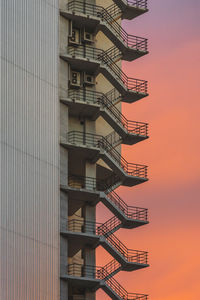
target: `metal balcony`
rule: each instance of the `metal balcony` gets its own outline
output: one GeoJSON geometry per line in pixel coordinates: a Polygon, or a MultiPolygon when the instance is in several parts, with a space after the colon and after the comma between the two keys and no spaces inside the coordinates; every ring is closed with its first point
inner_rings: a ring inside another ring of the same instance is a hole
{"type": "Polygon", "coordinates": [[[95,32],[101,31],[119,48],[123,55],[123,59],[126,60],[131,61],[144,55],[148,53],[147,44],[147,40],[148,39],[128,34],[115,19],[111,14],[111,11],[107,10],[103,7],[83,2],[75,1],[70,1],[66,6],[66,10],[60,10],[61,15],[71,20],[76,24],[81,24],[89,28],[95,32]]]}
{"type": "Polygon", "coordinates": [[[70,241],[68,249],[69,253],[69,256],[72,256],[87,245],[89,245],[94,248],[98,247],[100,245],[112,255],[121,265],[120,269],[131,271],[148,267],[147,256],[147,252],[129,249],[115,236],[113,232],[118,230],[114,228],[119,226],[113,222],[107,222],[103,224],[94,222],[78,220],[76,219],[67,220],[61,219],[61,233],[63,236],[67,236],[68,240],[70,241]]]}
{"type": "MultiPolygon", "coordinates": [[[[147,0],[113,0],[120,9],[121,11],[121,18],[131,20],[138,16],[139,16],[147,12],[148,10],[147,4],[147,0]]],[[[113,15],[111,9],[109,10],[113,16],[114,18],[114,7],[113,10],[113,15]]],[[[115,10],[115,15],[116,13],[116,8],[115,10]]]]}
{"type": "Polygon", "coordinates": [[[68,49],[66,53],[61,53],[60,56],[61,58],[69,63],[74,70],[85,71],[92,73],[96,75],[102,73],[111,83],[122,95],[125,101],[130,103],[138,100],[148,96],[147,89],[147,81],[133,78],[127,76],[115,62],[108,56],[106,52],[101,49],[95,48],[88,46],[82,46],[76,47],[68,46],[68,49]]]}
{"type": "Polygon", "coordinates": [[[60,143],[62,146],[67,148],[74,157],[78,154],[79,159],[83,159],[88,160],[94,163],[101,158],[117,175],[121,180],[125,186],[133,186],[137,184],[142,183],[148,180],[147,175],[147,166],[139,164],[131,163],[127,162],[121,155],[103,136],[94,134],[80,132],[78,131],[71,131],[66,134],[66,139],[62,136],[60,143]]]}
{"type": "Polygon", "coordinates": [[[86,202],[93,206],[96,206],[97,204],[100,200],[100,195],[98,190],[96,186],[96,179],[91,177],[86,177],[70,175],[68,177],[68,185],[62,185],[61,184],[60,189],[68,194],[70,201],[69,199],[68,206],[68,212],[69,216],[73,215],[79,208],[84,206],[86,202]]]}
{"type": "Polygon", "coordinates": [[[77,90],[76,89],[72,89],[68,91],[68,98],[61,98],[62,102],[68,105],[69,109],[69,113],[74,116],[78,116],[80,115],[88,117],[95,121],[101,115],[107,123],[118,133],[121,138],[121,142],[124,144],[132,145],[148,138],[148,124],[146,123],[127,120],[126,118],[108,98],[105,94],[90,90],[81,89],[77,90]]]}
{"type": "Polygon", "coordinates": [[[66,269],[66,273],[62,274],[61,273],[61,278],[67,280],[70,284],[70,286],[77,288],[77,287],[81,288],[85,288],[85,286],[86,286],[95,292],[98,288],[99,289],[101,281],[96,274],[100,268],[94,266],[75,264],[76,263],[67,265],[66,269]]]}
{"type": "Polygon", "coordinates": [[[91,192],[100,192],[111,193],[113,190],[114,189],[120,186],[121,184],[120,178],[114,174],[112,176],[108,176],[103,179],[93,178],[95,177],[81,176],[77,175],[69,174],[68,179],[68,186],[71,188],[75,189],[79,189],[91,192]]]}
{"type": "Polygon", "coordinates": [[[104,267],[100,267],[87,265],[73,264],[69,264],[66,269],[66,273],[60,277],[67,280],[75,287],[85,287],[85,285],[89,286],[93,291],[95,291],[100,288],[101,288],[106,292],[108,296],[115,300],[148,300],[148,295],[127,292],[119,283],[118,281],[113,278],[109,278],[109,272],[106,266],[104,267]]]}
{"type": "MultiPolygon", "coordinates": [[[[114,213],[116,213],[116,215],[106,222],[110,223],[114,223],[117,230],[120,228],[125,228],[130,229],[138,227],[142,225],[148,224],[148,217],[147,213],[148,213],[147,209],[141,208],[139,207],[129,206],[114,192],[112,192],[107,195],[102,197],[101,195],[101,199],[102,203],[114,213]],[[117,202],[116,200],[117,197],[117,202]]],[[[107,227],[111,226],[107,223],[107,227]]]]}

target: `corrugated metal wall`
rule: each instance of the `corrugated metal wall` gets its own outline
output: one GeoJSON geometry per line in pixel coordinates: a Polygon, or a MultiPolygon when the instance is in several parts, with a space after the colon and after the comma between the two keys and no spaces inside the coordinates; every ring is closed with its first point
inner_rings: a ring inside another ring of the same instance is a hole
{"type": "Polygon", "coordinates": [[[59,119],[58,110],[58,50],[58,5],[57,0],[1,0],[1,291],[0,300],[59,300],[59,163],[58,124],[59,119]]]}

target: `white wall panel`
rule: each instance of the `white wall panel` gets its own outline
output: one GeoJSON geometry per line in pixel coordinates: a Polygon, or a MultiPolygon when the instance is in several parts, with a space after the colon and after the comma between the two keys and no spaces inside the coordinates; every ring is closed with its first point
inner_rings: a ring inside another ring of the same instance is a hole
{"type": "Polygon", "coordinates": [[[59,119],[58,82],[58,5],[57,0],[1,0],[1,266],[1,300],[59,300],[59,294],[59,163],[59,119]]]}

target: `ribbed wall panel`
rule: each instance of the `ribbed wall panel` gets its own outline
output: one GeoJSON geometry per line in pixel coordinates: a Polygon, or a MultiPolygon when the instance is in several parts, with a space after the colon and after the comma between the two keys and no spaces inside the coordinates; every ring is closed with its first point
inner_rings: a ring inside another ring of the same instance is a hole
{"type": "Polygon", "coordinates": [[[59,300],[59,294],[59,163],[59,142],[58,88],[58,5],[57,0],[1,0],[1,271],[1,300],[59,300]]]}

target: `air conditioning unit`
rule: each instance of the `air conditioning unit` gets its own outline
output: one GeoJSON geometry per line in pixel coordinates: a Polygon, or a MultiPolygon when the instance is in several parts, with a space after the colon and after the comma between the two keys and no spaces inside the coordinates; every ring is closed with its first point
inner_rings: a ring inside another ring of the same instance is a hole
{"type": "Polygon", "coordinates": [[[75,87],[80,87],[81,83],[81,76],[80,72],[72,71],[71,72],[70,86],[75,87]]]}
{"type": "Polygon", "coordinates": [[[72,29],[71,36],[69,36],[69,44],[78,45],[80,44],[80,33],[79,29],[72,29]]]}
{"type": "Polygon", "coordinates": [[[94,85],[95,83],[95,77],[92,75],[85,73],[84,74],[84,84],[89,85],[94,85]]]}
{"type": "Polygon", "coordinates": [[[88,32],[84,31],[84,37],[83,38],[85,42],[87,42],[92,43],[93,41],[93,34],[88,32]]]}

